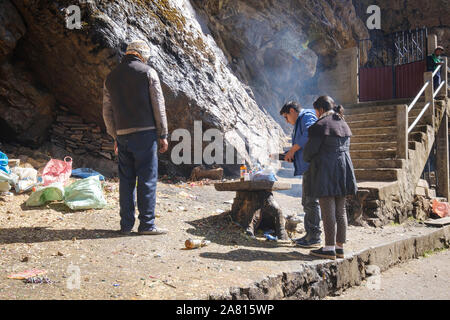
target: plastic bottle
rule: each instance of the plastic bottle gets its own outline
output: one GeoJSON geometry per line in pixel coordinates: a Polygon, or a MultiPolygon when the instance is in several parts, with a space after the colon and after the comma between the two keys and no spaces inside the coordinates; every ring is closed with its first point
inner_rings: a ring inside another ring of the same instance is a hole
{"type": "Polygon", "coordinates": [[[185,241],[185,247],[189,249],[199,248],[207,245],[210,244],[210,241],[204,240],[193,239],[189,239],[185,241]]]}
{"type": "Polygon", "coordinates": [[[245,175],[247,172],[247,166],[246,168],[245,164],[242,164],[240,168],[240,180],[243,181],[244,181],[245,177],[245,175]]]}

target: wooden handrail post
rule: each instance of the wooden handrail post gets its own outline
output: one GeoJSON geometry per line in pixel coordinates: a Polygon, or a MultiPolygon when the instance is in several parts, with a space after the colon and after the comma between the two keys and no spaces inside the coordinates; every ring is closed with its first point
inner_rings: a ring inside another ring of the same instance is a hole
{"type": "Polygon", "coordinates": [[[434,116],[435,112],[434,105],[434,100],[433,96],[434,94],[433,73],[431,72],[425,72],[424,75],[424,82],[425,84],[428,80],[430,82],[426,89],[424,94],[425,96],[425,105],[430,102],[430,106],[428,107],[426,121],[430,124],[431,124],[434,130],[434,116]]]}
{"type": "Polygon", "coordinates": [[[408,105],[397,105],[397,159],[408,159],[408,105]]]}
{"type": "Polygon", "coordinates": [[[450,172],[449,163],[449,143],[448,128],[449,130],[447,112],[444,112],[444,116],[440,125],[436,139],[437,152],[436,155],[436,163],[437,175],[438,179],[437,182],[437,194],[438,196],[447,198],[448,201],[450,197],[449,176],[450,172]]]}

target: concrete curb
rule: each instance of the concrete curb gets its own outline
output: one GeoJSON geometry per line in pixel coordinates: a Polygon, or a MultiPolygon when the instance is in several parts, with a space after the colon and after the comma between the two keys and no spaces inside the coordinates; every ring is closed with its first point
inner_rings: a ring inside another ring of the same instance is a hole
{"type": "Polygon", "coordinates": [[[234,287],[224,294],[210,294],[208,299],[215,300],[265,300],[288,299],[319,299],[353,286],[358,285],[371,274],[370,266],[378,266],[380,270],[384,271],[395,265],[424,255],[425,252],[449,247],[450,243],[450,225],[441,228],[422,236],[410,237],[356,252],[350,257],[333,261],[327,260],[321,260],[302,264],[297,272],[285,272],[273,276],[269,276],[262,280],[254,283],[249,287],[234,287]]]}

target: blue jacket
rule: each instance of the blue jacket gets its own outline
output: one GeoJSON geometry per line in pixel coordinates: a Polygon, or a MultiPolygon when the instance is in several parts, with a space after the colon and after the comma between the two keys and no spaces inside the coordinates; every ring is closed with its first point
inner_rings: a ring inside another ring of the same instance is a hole
{"type": "Polygon", "coordinates": [[[303,150],[308,140],[308,128],[314,124],[317,120],[317,118],[314,109],[302,109],[299,114],[298,118],[295,124],[294,130],[292,136],[292,145],[297,144],[302,148],[294,154],[294,166],[295,170],[294,172],[294,176],[299,176],[304,174],[309,168],[309,164],[303,160],[303,150]]]}

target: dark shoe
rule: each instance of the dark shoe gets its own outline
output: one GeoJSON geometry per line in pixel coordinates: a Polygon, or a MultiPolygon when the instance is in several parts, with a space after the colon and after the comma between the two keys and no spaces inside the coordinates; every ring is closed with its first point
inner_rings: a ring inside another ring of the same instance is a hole
{"type": "Polygon", "coordinates": [[[309,240],[305,239],[304,240],[300,239],[301,240],[295,241],[296,245],[302,248],[317,248],[321,246],[321,240],[319,239],[313,239],[309,240]]]}
{"type": "Polygon", "coordinates": [[[344,255],[344,249],[339,249],[337,247],[335,250],[337,259],[338,258],[343,258],[341,259],[345,258],[344,255]]]}
{"type": "Polygon", "coordinates": [[[303,241],[307,239],[308,237],[307,233],[306,235],[300,238],[294,239],[292,240],[295,242],[303,241]]]}
{"type": "Polygon", "coordinates": [[[167,234],[168,232],[168,230],[162,228],[156,227],[153,228],[149,230],[143,231],[138,231],[138,234],[141,235],[158,235],[167,234]]]}
{"type": "Polygon", "coordinates": [[[336,253],[333,249],[333,251],[324,251],[322,246],[322,248],[316,250],[312,250],[310,251],[310,255],[321,258],[335,260],[336,258],[336,253]]]}

